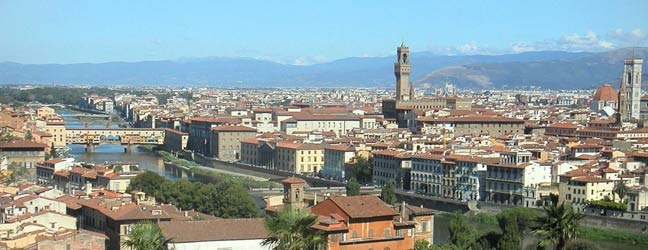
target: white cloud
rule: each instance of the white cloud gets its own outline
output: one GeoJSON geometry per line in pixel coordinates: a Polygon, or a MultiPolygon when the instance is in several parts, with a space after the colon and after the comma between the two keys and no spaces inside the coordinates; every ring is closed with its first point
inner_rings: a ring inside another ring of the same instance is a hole
{"type": "Polygon", "coordinates": [[[572,34],[565,35],[560,39],[558,43],[560,47],[566,50],[583,50],[585,51],[590,50],[611,49],[616,47],[616,45],[609,41],[601,39],[594,31],[589,31],[582,35],[576,33],[572,34]]]}
{"type": "Polygon", "coordinates": [[[640,29],[635,29],[630,31],[626,31],[620,28],[615,29],[615,30],[608,32],[608,36],[614,39],[630,43],[636,43],[640,42],[645,41],[647,37],[645,33],[640,29]]]}
{"type": "Polygon", "coordinates": [[[311,56],[282,56],[262,55],[264,56],[259,56],[253,57],[258,60],[263,60],[275,62],[284,64],[297,65],[309,65],[327,62],[331,59],[328,57],[319,55],[311,56]]]}

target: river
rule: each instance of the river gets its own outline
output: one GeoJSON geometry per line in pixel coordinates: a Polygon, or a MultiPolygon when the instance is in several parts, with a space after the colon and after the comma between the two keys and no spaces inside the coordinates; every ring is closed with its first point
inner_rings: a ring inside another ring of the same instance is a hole
{"type": "MultiPolygon", "coordinates": [[[[76,159],[77,162],[102,163],[109,163],[120,162],[137,163],[141,169],[155,172],[173,180],[178,178],[172,174],[166,172],[164,167],[163,158],[145,149],[138,147],[128,153],[124,153],[124,146],[113,144],[104,144],[95,146],[94,152],[85,152],[85,145],[71,144],[68,147],[70,156],[76,159]]],[[[63,116],[66,123],[66,128],[81,128],[85,127],[94,128],[104,128],[108,126],[106,122],[101,120],[81,120],[77,117],[63,116]]],[[[78,113],[83,113],[66,109],[57,109],[56,111],[59,115],[78,113]]],[[[112,123],[108,125],[111,128],[118,128],[118,125],[112,123]]]]}

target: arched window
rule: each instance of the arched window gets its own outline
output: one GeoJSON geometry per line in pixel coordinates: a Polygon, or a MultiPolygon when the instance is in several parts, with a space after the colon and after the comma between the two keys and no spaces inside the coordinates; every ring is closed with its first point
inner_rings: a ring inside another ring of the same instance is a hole
{"type": "Polygon", "coordinates": [[[387,227],[384,231],[384,236],[387,237],[391,237],[391,230],[388,228],[387,227]]]}

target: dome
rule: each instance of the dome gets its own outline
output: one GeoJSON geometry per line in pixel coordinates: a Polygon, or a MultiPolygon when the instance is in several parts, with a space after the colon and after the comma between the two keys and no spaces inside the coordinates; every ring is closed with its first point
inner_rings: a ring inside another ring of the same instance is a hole
{"type": "Polygon", "coordinates": [[[618,101],[618,96],[616,90],[611,86],[606,84],[597,89],[593,97],[594,102],[595,101],[618,101]]]}

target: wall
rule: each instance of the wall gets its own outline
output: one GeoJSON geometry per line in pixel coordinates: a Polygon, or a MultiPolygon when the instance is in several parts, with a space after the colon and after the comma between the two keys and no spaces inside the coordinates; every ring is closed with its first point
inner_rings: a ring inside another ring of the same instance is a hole
{"type": "Polygon", "coordinates": [[[218,241],[207,241],[197,242],[179,243],[175,243],[171,244],[171,249],[180,250],[211,250],[215,249],[242,250],[266,250],[271,248],[261,246],[262,239],[253,239],[251,240],[240,240],[218,241]]]}

